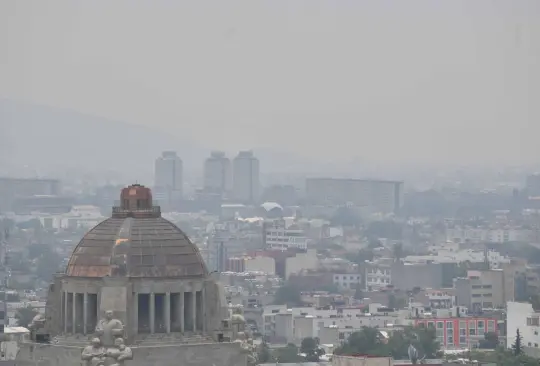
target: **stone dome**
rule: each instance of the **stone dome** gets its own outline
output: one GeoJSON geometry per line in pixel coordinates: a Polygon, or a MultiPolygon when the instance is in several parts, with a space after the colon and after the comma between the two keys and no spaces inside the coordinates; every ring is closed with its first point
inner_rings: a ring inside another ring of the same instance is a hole
{"type": "Polygon", "coordinates": [[[152,206],[151,193],[149,189],[139,185],[134,185],[122,190],[121,206],[113,208],[112,217],[102,222],[89,231],[82,239],[74,250],[67,266],[66,276],[101,278],[107,276],[114,277],[155,278],[199,278],[208,276],[208,271],[199,250],[179,228],[169,221],[161,217],[160,207],[152,206]]]}

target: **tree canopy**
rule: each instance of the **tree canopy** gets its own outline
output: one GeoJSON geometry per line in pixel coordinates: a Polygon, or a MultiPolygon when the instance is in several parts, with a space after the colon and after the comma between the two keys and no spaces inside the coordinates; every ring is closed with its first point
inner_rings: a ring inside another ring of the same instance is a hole
{"type": "Polygon", "coordinates": [[[288,283],[279,288],[276,292],[274,300],[274,304],[278,305],[299,306],[303,305],[300,294],[300,289],[293,285],[288,283]]]}
{"type": "Polygon", "coordinates": [[[381,334],[377,328],[364,327],[361,331],[353,333],[345,343],[335,351],[335,354],[345,355],[366,354],[377,356],[390,356],[396,359],[408,359],[408,347],[412,344],[418,351],[420,358],[436,358],[439,354],[440,346],[436,339],[435,330],[422,328],[406,328],[402,331],[396,331],[387,339],[383,339],[381,334]]]}
{"type": "Polygon", "coordinates": [[[26,327],[31,323],[33,319],[38,313],[37,311],[30,307],[25,307],[27,308],[21,308],[17,309],[15,316],[17,320],[17,324],[20,326],[26,327]]]}

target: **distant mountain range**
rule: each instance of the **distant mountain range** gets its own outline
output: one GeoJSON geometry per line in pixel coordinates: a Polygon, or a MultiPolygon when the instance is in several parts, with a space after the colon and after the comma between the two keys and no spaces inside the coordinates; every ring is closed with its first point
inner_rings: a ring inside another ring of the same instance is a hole
{"type": "MultiPolygon", "coordinates": [[[[83,172],[103,174],[119,179],[132,179],[136,177],[143,181],[152,181],[154,160],[165,150],[175,150],[183,160],[188,175],[190,171],[202,173],[203,160],[209,155],[209,149],[194,142],[177,139],[164,132],[150,128],[79,113],[75,111],[4,99],[0,99],[0,169],[17,176],[25,169],[31,171],[34,176],[58,176],[58,172],[73,171],[77,175],[83,172]]],[[[253,149],[261,161],[261,170],[265,172],[296,172],[312,164],[307,160],[284,152],[277,151],[278,146],[275,150],[271,148],[253,149]]]]}
{"type": "Polygon", "coordinates": [[[149,128],[78,113],[70,110],[0,99],[0,138],[2,161],[12,167],[28,165],[43,174],[54,170],[72,168],[90,172],[109,171],[132,175],[152,176],[154,158],[160,155],[161,151],[170,149],[177,151],[180,156],[200,161],[207,153],[205,149],[190,141],[177,140],[166,133],[149,128]]]}

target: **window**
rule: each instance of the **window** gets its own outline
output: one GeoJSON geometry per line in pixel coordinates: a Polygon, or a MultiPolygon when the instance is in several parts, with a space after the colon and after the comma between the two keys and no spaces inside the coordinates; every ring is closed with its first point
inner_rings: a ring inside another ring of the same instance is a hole
{"type": "Polygon", "coordinates": [[[495,330],[495,321],[493,320],[489,320],[488,323],[488,332],[494,332],[495,330]]]}
{"type": "Polygon", "coordinates": [[[483,320],[479,320],[478,323],[478,328],[484,328],[484,322],[483,320]]]}
{"type": "Polygon", "coordinates": [[[434,322],[428,322],[428,328],[433,329],[434,329],[434,322]]]}
{"type": "Polygon", "coordinates": [[[442,321],[438,321],[437,324],[437,328],[439,329],[443,329],[444,327],[444,323],[442,321]]]}
{"type": "Polygon", "coordinates": [[[453,329],[453,321],[446,321],[446,327],[449,329],[453,329]]]}

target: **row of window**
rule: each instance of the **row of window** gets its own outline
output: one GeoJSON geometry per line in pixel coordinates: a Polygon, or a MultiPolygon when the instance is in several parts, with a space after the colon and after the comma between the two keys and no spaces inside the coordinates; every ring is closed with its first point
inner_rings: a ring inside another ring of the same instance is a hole
{"type": "MultiPolygon", "coordinates": [[[[464,320],[459,322],[459,326],[460,330],[466,330],[467,328],[470,330],[474,330],[477,328],[482,330],[486,328],[486,320],[464,320]]],[[[436,323],[436,329],[444,329],[446,324],[446,329],[451,330],[454,326],[454,320],[448,320],[446,321],[428,321],[424,323],[422,322],[418,324],[421,328],[427,325],[428,328],[434,328],[436,323]]],[[[495,320],[487,320],[487,332],[495,331],[495,320]]]]}

